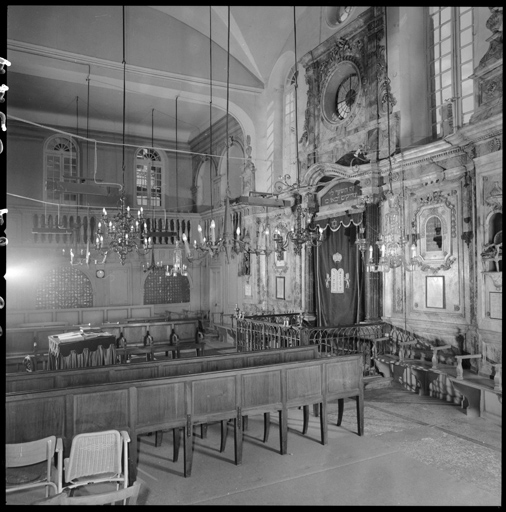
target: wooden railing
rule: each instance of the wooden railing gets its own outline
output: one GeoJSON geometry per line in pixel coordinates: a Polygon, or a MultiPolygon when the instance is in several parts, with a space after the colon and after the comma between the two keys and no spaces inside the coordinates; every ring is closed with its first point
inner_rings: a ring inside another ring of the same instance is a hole
{"type": "MultiPolygon", "coordinates": [[[[12,242],[25,245],[33,244],[46,246],[54,246],[60,248],[76,243],[83,246],[89,241],[93,246],[97,233],[98,222],[101,221],[102,207],[92,207],[76,211],[76,206],[62,207],[61,211],[54,207],[43,210],[35,207],[17,206],[17,212],[21,214],[17,219],[16,230],[13,231],[12,242]],[[55,228],[66,228],[59,231],[55,228]]],[[[205,230],[207,223],[197,214],[180,212],[176,213],[159,211],[145,216],[147,231],[152,232],[175,232],[176,236],[168,237],[152,235],[153,245],[171,245],[185,233],[190,240],[196,237],[198,223],[203,223],[205,230]]],[[[117,205],[103,205],[112,208],[111,214],[117,205]]]]}
{"type": "MultiPolygon", "coordinates": [[[[364,374],[369,375],[375,372],[370,360],[377,349],[376,342],[382,342],[387,339],[384,335],[384,329],[391,327],[382,322],[375,323],[328,327],[310,327],[300,324],[301,314],[288,314],[247,317],[237,319],[236,336],[237,351],[242,352],[265,350],[308,345],[318,345],[321,354],[332,355],[363,354],[364,366],[364,374]]],[[[384,351],[390,348],[384,343],[378,347],[384,351]]]]}

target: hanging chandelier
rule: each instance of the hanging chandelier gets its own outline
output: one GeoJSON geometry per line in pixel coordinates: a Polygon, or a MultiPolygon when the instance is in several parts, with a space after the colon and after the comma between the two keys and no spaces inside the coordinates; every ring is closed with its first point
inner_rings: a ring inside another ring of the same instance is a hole
{"type": "Polygon", "coordinates": [[[104,235],[108,242],[106,250],[111,250],[117,253],[123,266],[125,263],[128,253],[136,251],[144,255],[153,248],[151,237],[146,236],[142,233],[147,233],[147,226],[143,214],[143,208],[138,209],[137,216],[131,214],[129,205],[125,209],[125,197],[123,190],[119,200],[119,209],[110,219],[107,210],[103,207],[102,217],[102,221],[98,223],[96,242],[96,250],[104,250],[104,235]]]}
{"type": "Polygon", "coordinates": [[[95,242],[96,249],[107,252],[111,250],[117,253],[120,259],[122,265],[124,265],[128,254],[135,251],[141,254],[147,254],[149,250],[153,249],[151,237],[147,236],[147,225],[144,218],[142,206],[137,212],[137,216],[132,214],[129,206],[125,206],[125,128],[126,106],[126,71],[125,48],[125,8],[123,5],[123,109],[122,166],[122,176],[123,182],[121,188],[121,192],[118,211],[110,219],[105,208],[103,208],[102,217],[102,221],[98,223],[97,236],[95,242]],[[108,243],[104,247],[104,237],[108,243]]]}
{"type": "MultiPolygon", "coordinates": [[[[229,76],[230,64],[230,6],[228,6],[228,32],[227,55],[227,77],[226,100],[226,171],[227,187],[225,201],[223,229],[221,236],[216,237],[216,224],[214,219],[211,219],[209,226],[209,238],[205,237],[201,224],[198,225],[199,243],[195,239],[191,248],[186,234],[183,232],[182,239],[185,247],[186,257],[190,262],[208,257],[217,257],[221,252],[225,252],[228,263],[231,250],[237,253],[248,249],[249,244],[249,240],[240,238],[241,231],[239,225],[234,233],[229,233],[229,148],[233,145],[233,140],[229,135],[229,100],[230,80],[229,76]]],[[[211,17],[211,6],[210,9],[210,34],[209,38],[210,42],[210,134],[209,159],[211,159],[212,151],[212,56],[211,17]]],[[[212,176],[210,172],[211,210],[213,206],[212,191],[212,176]]]]}
{"type": "Polygon", "coordinates": [[[283,252],[285,252],[290,242],[292,241],[294,253],[300,256],[303,246],[313,247],[317,247],[321,245],[323,241],[323,229],[312,222],[312,217],[309,222],[305,221],[310,214],[309,209],[302,206],[302,197],[298,191],[295,195],[295,224],[293,229],[287,232],[284,239],[279,230],[275,229],[273,237],[276,245],[275,251],[279,260],[283,260],[283,252]]]}
{"type": "MultiPolygon", "coordinates": [[[[388,176],[389,188],[385,194],[385,199],[388,205],[388,211],[385,215],[384,229],[376,242],[380,256],[377,264],[374,263],[374,250],[372,245],[369,246],[369,262],[366,266],[366,272],[381,272],[385,273],[402,266],[406,270],[410,271],[413,264],[412,260],[409,264],[406,260],[405,253],[407,241],[404,228],[403,212],[401,208],[400,201],[401,197],[393,192],[393,181],[391,155],[391,138],[390,115],[391,105],[390,84],[390,80],[388,76],[388,34],[385,32],[385,75],[383,87],[386,92],[385,96],[387,119],[388,168],[389,168],[388,176]]],[[[358,241],[360,249],[363,251],[365,237],[362,232],[358,241]]],[[[385,30],[387,26],[386,15],[386,6],[385,9],[385,30]]],[[[402,198],[404,201],[404,185],[402,188],[402,198]]]]}
{"type": "Polygon", "coordinates": [[[297,103],[298,73],[296,25],[296,9],[294,5],[293,9],[294,29],[294,50],[295,56],[294,87],[295,137],[297,184],[287,187],[294,190],[295,208],[295,217],[293,229],[287,232],[284,239],[278,228],[274,231],[273,238],[276,246],[275,250],[279,261],[283,259],[283,252],[285,252],[290,242],[292,242],[294,253],[300,256],[303,245],[310,248],[320,246],[323,241],[323,231],[321,227],[316,226],[313,222],[313,215],[308,207],[302,207],[302,196],[300,192],[300,162],[298,146],[298,127],[297,116],[298,108],[297,103]]]}

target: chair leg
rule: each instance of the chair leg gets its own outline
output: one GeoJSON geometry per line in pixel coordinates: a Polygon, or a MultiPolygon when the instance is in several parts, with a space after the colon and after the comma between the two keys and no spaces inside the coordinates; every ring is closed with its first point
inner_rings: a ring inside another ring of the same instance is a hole
{"type": "Polygon", "coordinates": [[[193,453],[193,426],[190,426],[190,428],[183,428],[183,434],[184,464],[184,476],[187,477],[191,476],[192,465],[193,453]]]}
{"type": "Polygon", "coordinates": [[[356,398],[357,417],[357,421],[358,435],[361,436],[364,434],[364,401],[363,392],[360,392],[358,396],[354,397],[356,398]]]}
{"type": "Polygon", "coordinates": [[[180,446],[181,434],[181,429],[179,428],[174,428],[173,431],[173,462],[177,462],[178,460],[180,446]]]}
{"type": "Polygon", "coordinates": [[[302,434],[304,435],[306,434],[308,430],[309,420],[309,405],[304,405],[303,408],[303,427],[302,434]]]}
{"type": "Polygon", "coordinates": [[[239,418],[234,419],[234,447],[235,465],[242,465],[243,437],[242,418],[239,414],[239,418]]]}
{"type": "Polygon", "coordinates": [[[220,452],[224,452],[226,447],[226,443],[228,434],[228,421],[226,420],[221,420],[221,437],[220,452]]]}
{"type": "Polygon", "coordinates": [[[263,442],[265,443],[268,441],[270,429],[270,413],[266,412],[268,413],[264,413],[264,435],[263,442]]]}
{"type": "Polygon", "coordinates": [[[341,425],[344,409],[344,400],[345,399],[341,398],[339,399],[338,400],[338,412],[336,426],[340,426],[341,425]]]}
{"type": "Polygon", "coordinates": [[[287,436],[288,432],[287,415],[287,411],[288,410],[284,409],[279,411],[279,417],[280,439],[280,453],[283,455],[287,453],[287,436]]]}
{"type": "Polygon", "coordinates": [[[328,436],[327,413],[327,405],[325,399],[320,404],[320,418],[321,440],[321,444],[325,446],[328,442],[328,436]]]}

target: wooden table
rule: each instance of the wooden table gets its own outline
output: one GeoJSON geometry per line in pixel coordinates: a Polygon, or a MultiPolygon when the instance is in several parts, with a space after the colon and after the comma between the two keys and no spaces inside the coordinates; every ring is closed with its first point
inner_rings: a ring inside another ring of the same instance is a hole
{"type": "Polygon", "coordinates": [[[98,366],[115,363],[115,347],[116,341],[114,336],[107,332],[95,332],[91,333],[73,332],[54,335],[48,337],[49,342],[48,365],[49,370],[60,369],[84,367],[89,366],[98,366]]]}

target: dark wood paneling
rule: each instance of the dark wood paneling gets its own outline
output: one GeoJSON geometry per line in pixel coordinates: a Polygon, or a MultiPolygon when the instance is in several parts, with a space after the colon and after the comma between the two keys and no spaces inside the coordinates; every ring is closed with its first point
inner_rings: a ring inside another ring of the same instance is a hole
{"type": "Polygon", "coordinates": [[[180,424],[186,420],[184,381],[156,386],[140,387],[137,391],[137,424],[139,428],[157,424],[169,425],[172,421],[180,424]]]}
{"type": "Polygon", "coordinates": [[[242,405],[243,409],[250,407],[257,407],[263,405],[281,403],[281,374],[280,370],[275,370],[266,372],[248,374],[242,376],[242,405]]]}
{"type": "Polygon", "coordinates": [[[113,426],[117,429],[121,429],[129,426],[128,409],[128,389],[114,390],[108,391],[76,394],[74,398],[74,412],[73,435],[83,432],[91,432],[109,429],[113,426]]]}
{"type": "Polygon", "coordinates": [[[193,406],[191,413],[196,416],[205,415],[227,411],[236,411],[235,381],[235,375],[233,374],[225,377],[210,377],[192,382],[193,406]]]}

